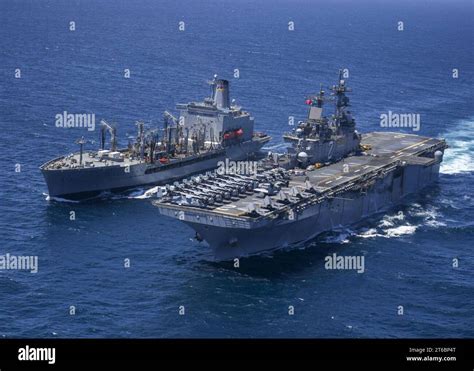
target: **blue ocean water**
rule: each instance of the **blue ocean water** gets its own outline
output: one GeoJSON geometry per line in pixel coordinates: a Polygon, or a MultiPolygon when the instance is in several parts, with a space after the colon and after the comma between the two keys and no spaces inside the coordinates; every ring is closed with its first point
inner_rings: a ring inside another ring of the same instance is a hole
{"type": "Polygon", "coordinates": [[[352,337],[474,337],[474,190],[473,23],[473,6],[471,1],[312,1],[308,0],[112,1],[2,1],[0,5],[0,103],[1,147],[0,254],[38,255],[39,273],[0,270],[0,335],[4,337],[352,337]],[[421,135],[445,137],[449,144],[439,182],[395,209],[366,221],[361,227],[328,233],[300,249],[242,259],[238,270],[228,263],[212,263],[208,247],[193,240],[193,231],[177,221],[161,217],[150,201],[133,198],[138,192],[93,203],[67,203],[46,200],[46,187],[38,168],[45,160],[77,150],[74,141],[82,135],[97,140],[97,131],[55,128],[54,115],[63,112],[88,112],[117,123],[122,145],[133,132],[136,119],[159,125],[163,111],[178,103],[201,98],[209,92],[204,82],[214,74],[231,79],[231,95],[256,118],[257,128],[275,137],[268,149],[283,149],[281,134],[288,130],[288,115],[305,118],[304,97],[319,89],[319,83],[334,84],[338,68],[349,68],[352,107],[360,132],[380,130],[380,114],[389,111],[421,114],[421,135]],[[333,253],[365,256],[365,273],[325,270],[323,257],[333,253]],[[131,71],[131,79],[123,79],[124,68],[131,71]],[[178,31],[179,21],[185,21],[185,32],[178,31]],[[453,80],[452,69],[459,69],[459,78],[453,80]],[[397,31],[398,21],[404,21],[404,31],[397,31]],[[288,315],[288,306],[295,306],[295,315],[288,315]],[[69,220],[70,211],[76,211],[76,221],[69,220]],[[178,315],[179,306],[185,306],[185,316],[178,315]],[[289,21],[294,21],[295,31],[288,31],[289,21]],[[124,259],[130,259],[131,268],[124,268],[124,259]],[[70,22],[75,21],[76,31],[69,31],[70,22]],[[21,69],[21,78],[15,79],[15,69],[21,69]],[[404,315],[397,315],[399,305],[404,307],[404,315]],[[233,77],[235,68],[241,73],[239,79],[233,77]],[[76,314],[70,316],[70,306],[76,307],[76,314]],[[460,266],[453,268],[453,259],[457,258],[460,266]],[[21,164],[21,172],[15,172],[15,164],[21,164]]]}

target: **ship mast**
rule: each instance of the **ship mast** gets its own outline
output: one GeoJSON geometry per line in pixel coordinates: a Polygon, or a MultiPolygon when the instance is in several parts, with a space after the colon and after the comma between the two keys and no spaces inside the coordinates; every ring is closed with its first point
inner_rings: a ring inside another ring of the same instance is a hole
{"type": "Polygon", "coordinates": [[[217,78],[218,74],[214,74],[213,79],[214,80],[208,80],[208,84],[210,85],[211,93],[210,100],[213,104],[215,101],[216,94],[217,78]]]}
{"type": "Polygon", "coordinates": [[[145,148],[144,143],[144,124],[142,121],[138,121],[135,123],[138,131],[137,140],[139,147],[139,151],[140,159],[143,160],[144,156],[144,152],[145,148]]]}
{"type": "Polygon", "coordinates": [[[108,130],[111,136],[111,151],[116,151],[116,128],[113,126],[109,124],[104,120],[101,120],[101,145],[102,149],[104,149],[105,143],[105,130],[108,130]]]}
{"type": "MultiPolygon", "coordinates": [[[[178,129],[179,125],[178,121],[175,116],[173,116],[170,112],[166,111],[165,111],[163,115],[164,125],[164,142],[166,146],[167,154],[169,155],[172,151],[172,141],[173,137],[172,132],[174,128],[176,131],[176,135],[178,135],[178,129]]],[[[179,138],[178,141],[179,143],[179,138]]]]}
{"type": "Polygon", "coordinates": [[[353,90],[347,87],[343,78],[343,72],[341,68],[339,71],[339,78],[338,85],[333,85],[331,89],[333,91],[332,95],[336,96],[335,110],[335,114],[336,124],[339,124],[339,121],[344,117],[345,113],[345,108],[349,106],[349,98],[345,94],[346,92],[350,92],[353,90]]]}
{"type": "Polygon", "coordinates": [[[79,165],[82,165],[83,153],[83,145],[87,143],[87,139],[86,141],[83,136],[75,142],[80,145],[80,150],[79,165]]]}

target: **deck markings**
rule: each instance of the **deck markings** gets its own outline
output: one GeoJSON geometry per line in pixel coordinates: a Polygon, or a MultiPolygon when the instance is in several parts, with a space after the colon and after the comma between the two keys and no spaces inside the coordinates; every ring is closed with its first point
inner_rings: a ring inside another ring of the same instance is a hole
{"type": "Polygon", "coordinates": [[[429,139],[426,139],[420,142],[415,143],[400,150],[400,151],[404,151],[410,148],[417,146],[419,146],[427,142],[428,141],[432,140],[432,138],[427,138],[429,139]]]}

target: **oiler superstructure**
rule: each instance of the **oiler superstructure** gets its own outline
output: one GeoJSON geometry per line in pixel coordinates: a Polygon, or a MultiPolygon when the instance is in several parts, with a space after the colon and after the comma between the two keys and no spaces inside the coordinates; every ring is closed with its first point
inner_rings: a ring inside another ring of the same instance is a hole
{"type": "Polygon", "coordinates": [[[226,159],[237,160],[250,159],[257,155],[263,145],[270,140],[270,136],[254,131],[254,119],[249,113],[229,100],[229,81],[215,78],[209,82],[211,89],[211,96],[200,102],[193,102],[177,105],[178,117],[166,111],[163,116],[163,129],[146,130],[142,121],[137,123],[138,132],[136,139],[125,148],[118,149],[116,128],[104,120],[101,121],[100,150],[85,151],[84,147],[87,141],[83,138],[77,142],[80,146],[79,152],[53,159],[40,167],[47,183],[49,196],[70,199],[82,199],[95,196],[106,191],[115,192],[137,187],[163,184],[175,181],[187,176],[218,167],[217,163],[226,159]],[[110,134],[110,147],[105,149],[107,132],[110,134]]]}

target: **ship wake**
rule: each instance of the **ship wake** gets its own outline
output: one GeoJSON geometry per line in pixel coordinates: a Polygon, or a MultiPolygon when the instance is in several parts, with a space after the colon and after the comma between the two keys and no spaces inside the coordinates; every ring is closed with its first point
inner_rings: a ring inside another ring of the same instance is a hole
{"type": "Polygon", "coordinates": [[[423,229],[437,228],[447,226],[443,220],[443,216],[437,207],[430,205],[423,206],[419,204],[415,203],[406,208],[383,215],[375,227],[368,228],[363,226],[352,228],[345,228],[333,231],[328,234],[323,236],[321,241],[325,243],[344,244],[348,243],[357,238],[400,238],[412,235],[418,230],[423,229]]]}
{"type": "Polygon", "coordinates": [[[444,136],[449,146],[445,153],[443,161],[440,168],[440,172],[444,174],[453,174],[474,172],[474,118],[462,121],[454,128],[450,132],[445,134],[444,136]]]}

